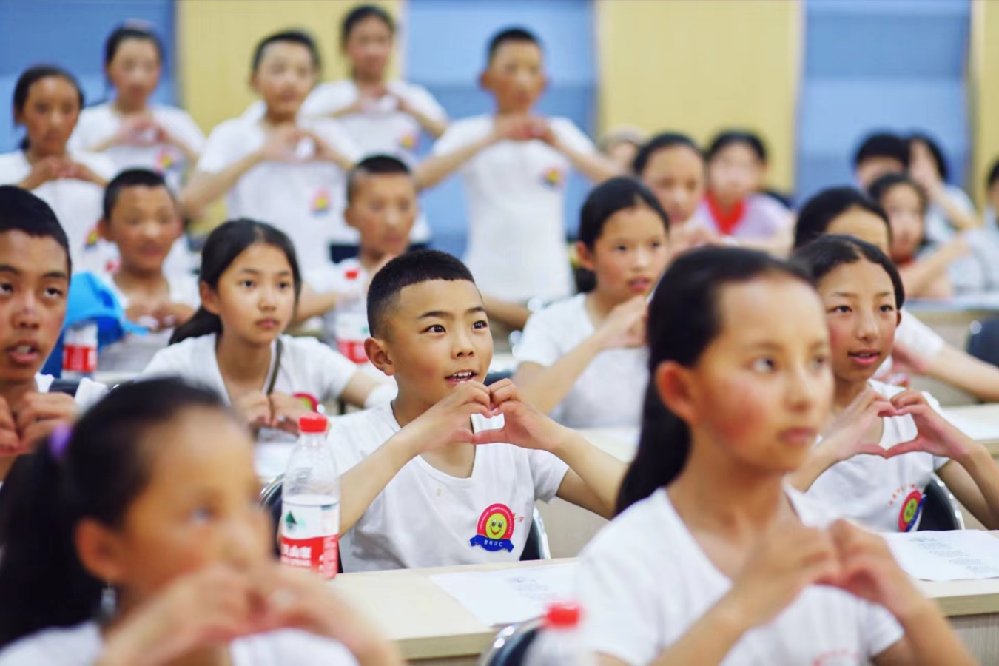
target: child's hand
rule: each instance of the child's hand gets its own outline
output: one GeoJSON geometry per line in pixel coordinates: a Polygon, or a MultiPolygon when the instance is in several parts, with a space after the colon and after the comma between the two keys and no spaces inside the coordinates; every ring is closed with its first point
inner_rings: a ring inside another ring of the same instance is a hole
{"type": "Polygon", "coordinates": [[[271,416],[270,426],[295,435],[299,434],[298,421],[301,415],[312,413],[312,409],[301,400],[285,393],[274,392],[269,395],[271,416]]]}
{"type": "Polygon", "coordinates": [[[970,454],[979,445],[950,423],[929,404],[923,394],[919,391],[907,390],[893,397],[890,402],[894,410],[893,416],[911,415],[919,432],[913,440],[893,446],[885,451],[885,457],[889,458],[911,452],[925,452],[934,455],[958,460],[970,454]]]}
{"type": "Polygon", "coordinates": [[[542,141],[550,146],[557,148],[557,138],[548,120],[544,118],[536,117],[531,117],[529,121],[530,138],[536,139],[542,141]]]}
{"type": "Polygon", "coordinates": [[[24,189],[32,190],[46,183],[67,177],[69,169],[69,165],[68,161],[62,158],[54,157],[47,157],[39,160],[33,165],[31,171],[26,179],[20,183],[24,189]]]}
{"type": "Polygon", "coordinates": [[[259,152],[263,161],[291,162],[300,161],[295,152],[299,143],[305,136],[301,129],[292,124],[286,124],[275,128],[271,131],[259,152]]]}
{"type": "Polygon", "coordinates": [[[157,320],[158,326],[158,330],[166,330],[174,328],[186,322],[194,314],[195,310],[191,306],[181,303],[168,302],[157,305],[150,314],[157,320]]]}
{"type": "Polygon", "coordinates": [[[418,453],[422,453],[452,443],[465,442],[469,443],[474,441],[471,425],[471,414],[478,414],[488,418],[496,415],[489,390],[485,385],[475,381],[467,381],[459,385],[444,398],[405,427],[413,433],[413,440],[416,444],[418,453]]]}
{"type": "Polygon", "coordinates": [[[9,456],[18,455],[26,451],[22,446],[21,441],[14,418],[5,399],[0,396],[0,456],[9,456]]]}
{"type": "Polygon", "coordinates": [[[350,162],[344,155],[333,147],[316,133],[307,129],[300,129],[301,135],[308,138],[313,142],[314,148],[311,160],[330,162],[345,169],[349,168],[350,162]]]}
{"type": "Polygon", "coordinates": [[[268,396],[261,391],[256,391],[241,396],[233,401],[233,406],[240,415],[253,427],[269,426],[272,420],[271,403],[268,396]]]}
{"type": "Polygon", "coordinates": [[[520,141],[526,141],[534,138],[533,131],[532,119],[523,115],[512,115],[508,116],[499,116],[494,119],[493,140],[498,142],[503,140],[520,141]]]}
{"type": "Polygon", "coordinates": [[[25,395],[13,413],[17,431],[20,435],[21,447],[23,451],[32,450],[37,443],[50,435],[58,425],[72,423],[78,415],[79,408],[73,396],[62,393],[42,393],[32,392],[25,395]]]}
{"type": "Polygon", "coordinates": [[[105,184],[105,180],[95,173],[89,167],[82,163],[69,161],[61,177],[78,180],[95,184],[103,187],[105,184]]]}
{"type": "Polygon", "coordinates": [[[918,350],[912,349],[896,341],[892,349],[893,365],[893,371],[896,364],[900,365],[904,369],[908,369],[917,374],[926,374],[931,364],[931,360],[919,354],[918,350]]]}
{"type": "Polygon", "coordinates": [[[636,296],[631,299],[616,306],[608,315],[596,333],[599,337],[602,349],[607,350],[611,349],[639,347],[645,345],[645,326],[647,314],[646,296],[636,296]]]}
{"type": "Polygon", "coordinates": [[[864,454],[884,457],[886,451],[876,442],[867,442],[863,441],[879,417],[890,417],[895,415],[895,409],[889,400],[870,387],[866,387],[835,420],[824,434],[821,442],[818,446],[830,453],[834,461],[841,462],[854,456],[864,454]]]}
{"type": "Polygon", "coordinates": [[[475,433],[472,440],[474,444],[509,443],[522,448],[553,451],[563,438],[564,427],[538,411],[532,406],[521,401],[516,387],[510,379],[504,379],[488,387],[495,412],[504,416],[504,425],[501,429],[488,430],[475,433]]]}
{"type": "Polygon", "coordinates": [[[125,145],[147,147],[158,143],[156,139],[158,124],[150,115],[144,114],[125,118],[112,138],[113,145],[125,145]]]}

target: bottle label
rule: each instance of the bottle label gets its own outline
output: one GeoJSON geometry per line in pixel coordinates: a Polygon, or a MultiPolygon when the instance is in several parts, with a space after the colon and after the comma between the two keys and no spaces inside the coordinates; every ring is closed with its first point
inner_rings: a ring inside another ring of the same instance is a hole
{"type": "Polygon", "coordinates": [[[339,503],[331,497],[312,495],[301,495],[283,499],[282,507],[281,532],[281,562],[288,566],[310,569],[319,573],[325,578],[331,579],[337,574],[338,560],[339,503]]]}
{"type": "Polygon", "coordinates": [[[370,335],[366,314],[347,312],[337,313],[334,323],[334,337],[336,338],[338,351],[355,364],[365,364],[369,361],[364,348],[364,342],[370,335]]]}
{"type": "Polygon", "coordinates": [[[62,367],[64,372],[81,375],[91,374],[97,370],[97,325],[91,322],[68,329],[64,337],[62,367]]]}

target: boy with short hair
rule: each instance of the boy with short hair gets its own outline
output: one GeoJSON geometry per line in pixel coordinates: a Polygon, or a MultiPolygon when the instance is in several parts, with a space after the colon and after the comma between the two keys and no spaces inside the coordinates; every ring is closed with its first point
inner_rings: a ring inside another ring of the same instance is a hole
{"type": "Polygon", "coordinates": [[[854,154],[853,163],[855,179],[862,190],[866,191],[872,183],[880,177],[887,174],[905,172],[909,165],[909,145],[905,139],[889,132],[876,132],[866,136],[854,154]]]}
{"type": "Polygon", "coordinates": [[[532,298],[555,299],[571,294],[570,268],[563,227],[566,183],[569,169],[574,168],[598,183],[620,172],[617,167],[597,152],[591,141],[567,118],[543,118],[533,109],[546,85],[542,47],[537,37],[523,28],[509,28],[498,33],[489,43],[487,67],[480,77],[480,85],[495,98],[495,112],[453,122],[433,149],[433,155],[415,170],[420,188],[433,185],[460,169],[469,203],[469,240],[465,261],[485,295],[523,304],[532,298]]]}
{"type": "Polygon", "coordinates": [[[329,437],[342,475],[341,552],[345,571],[437,566],[518,560],[531,527],[535,501],[558,497],[608,517],[612,515],[625,465],[519,400],[515,386],[508,379],[488,387],[482,384],[492,357],[492,340],[480,295],[468,269],[457,258],[427,249],[390,260],[371,280],[367,306],[372,335],[364,345],[373,365],[396,380],[399,394],[391,404],[332,420],[329,437]]]}
{"type": "Polygon", "coordinates": [[[63,393],[48,393],[55,378],[38,373],[58,340],[64,319],[71,268],[68,237],[51,208],[34,194],[15,186],[0,186],[0,332],[2,352],[0,356],[0,481],[4,478],[17,456],[29,451],[59,425],[74,421],[79,409],[99,399],[107,389],[102,385],[83,378],[73,397],[63,393]]]}

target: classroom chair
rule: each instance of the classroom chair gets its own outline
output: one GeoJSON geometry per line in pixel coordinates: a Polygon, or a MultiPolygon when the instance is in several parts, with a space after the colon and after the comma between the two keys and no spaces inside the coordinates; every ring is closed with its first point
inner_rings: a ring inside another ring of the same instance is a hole
{"type": "Polygon", "coordinates": [[[541,619],[534,619],[520,624],[508,626],[499,632],[491,645],[480,657],[478,661],[478,666],[518,666],[523,663],[526,653],[537,636],[541,623],[541,619]]]}
{"type": "Polygon", "coordinates": [[[992,365],[999,366],[999,317],[995,317],[982,321],[975,321],[970,324],[968,337],[966,343],[966,350],[969,355],[992,365]]]}
{"type": "Polygon", "coordinates": [[[924,501],[922,513],[917,531],[947,531],[964,529],[964,522],[962,513],[955,499],[946,486],[939,478],[933,476],[924,491],[924,501]]]}

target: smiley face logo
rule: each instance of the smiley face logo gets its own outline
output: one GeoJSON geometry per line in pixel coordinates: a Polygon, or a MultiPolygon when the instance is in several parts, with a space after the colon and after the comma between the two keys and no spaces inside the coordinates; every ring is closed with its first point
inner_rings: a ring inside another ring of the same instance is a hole
{"type": "Polygon", "coordinates": [[[331,199],[329,191],[327,188],[323,187],[316,191],[311,203],[310,207],[313,215],[324,215],[330,212],[331,206],[331,199]]]}
{"type": "Polygon", "coordinates": [[[920,515],[923,501],[923,495],[918,489],[912,491],[905,499],[902,504],[898,519],[898,527],[901,532],[905,532],[913,529],[915,523],[920,515]]]}
{"type": "Polygon", "coordinates": [[[478,546],[490,552],[504,551],[513,552],[513,544],[511,540],[514,529],[514,515],[508,507],[502,504],[493,504],[486,508],[481,515],[477,525],[477,534],[469,541],[472,547],[478,546]]]}

